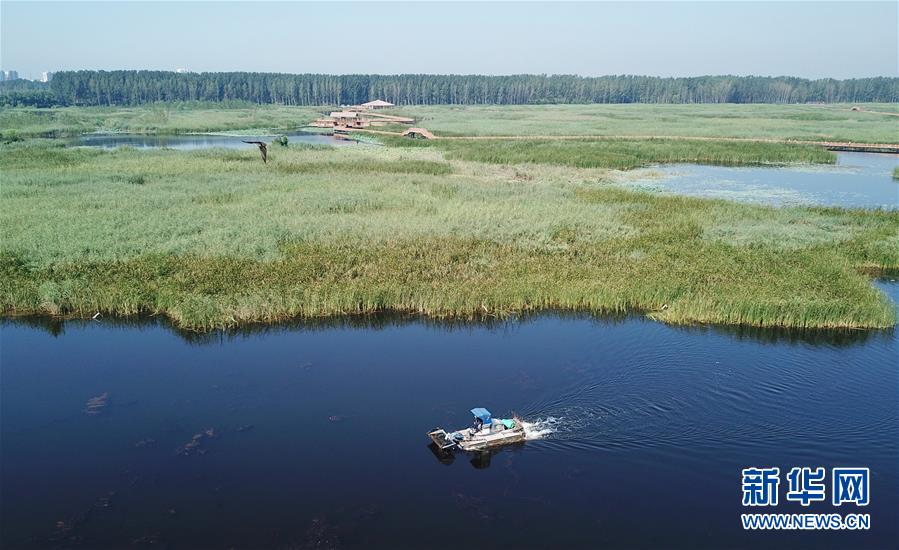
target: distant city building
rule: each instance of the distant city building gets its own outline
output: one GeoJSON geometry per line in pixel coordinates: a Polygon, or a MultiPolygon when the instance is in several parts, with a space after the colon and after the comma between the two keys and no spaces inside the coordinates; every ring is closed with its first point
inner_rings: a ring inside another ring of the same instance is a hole
{"type": "Polygon", "coordinates": [[[14,70],[4,70],[2,80],[5,81],[15,80],[19,78],[18,72],[14,70]]]}
{"type": "Polygon", "coordinates": [[[41,73],[40,82],[44,82],[45,83],[49,82],[52,78],[54,74],[53,72],[45,71],[41,73]]]}
{"type": "Polygon", "coordinates": [[[177,73],[186,73],[191,72],[187,70],[189,69],[183,68],[178,68],[174,71],[177,73]]]}

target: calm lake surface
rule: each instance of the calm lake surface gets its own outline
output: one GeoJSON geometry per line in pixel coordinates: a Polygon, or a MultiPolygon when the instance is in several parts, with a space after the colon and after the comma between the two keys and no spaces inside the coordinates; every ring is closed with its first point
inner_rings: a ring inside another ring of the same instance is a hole
{"type": "MultiPolygon", "coordinates": [[[[261,140],[270,142],[276,135],[233,136],[202,134],[172,135],[110,134],[86,134],[78,138],[73,143],[80,146],[98,147],[108,149],[124,146],[128,146],[140,149],[167,148],[182,150],[191,150],[215,148],[242,149],[255,147],[245,143],[241,140],[261,140]]],[[[290,144],[300,143],[330,145],[352,145],[357,143],[353,140],[341,139],[324,134],[295,132],[286,134],[290,144]]]]}
{"type": "Polygon", "coordinates": [[[635,185],[644,188],[685,195],[718,198],[778,206],[795,205],[811,205],[894,209],[899,208],[899,182],[892,180],[892,170],[899,165],[899,155],[870,153],[839,152],[836,165],[803,165],[787,167],[724,167],[686,164],[653,167],[645,172],[652,177],[636,181],[635,185]]]}
{"type": "MultiPolygon", "coordinates": [[[[899,336],[893,331],[795,333],[713,328],[674,328],[642,319],[546,315],[503,324],[442,325],[415,318],[378,318],[240,332],[184,335],[157,321],[98,321],[6,320],[2,325],[0,405],[0,529],[3,547],[331,548],[492,547],[841,548],[894,548],[899,541],[899,336]],[[824,466],[860,466],[871,468],[871,504],[864,509],[815,502],[807,509],[784,501],[786,479],[781,480],[781,505],[768,511],[741,507],[740,469],[750,466],[824,466]],[[428,449],[425,432],[434,426],[463,427],[469,423],[468,409],[483,405],[499,416],[515,410],[531,423],[532,440],[488,457],[459,456],[443,463],[428,449]],[[870,512],[873,526],[868,532],[743,532],[741,512],[870,512]]],[[[897,301],[899,283],[876,283],[897,301]]]]}

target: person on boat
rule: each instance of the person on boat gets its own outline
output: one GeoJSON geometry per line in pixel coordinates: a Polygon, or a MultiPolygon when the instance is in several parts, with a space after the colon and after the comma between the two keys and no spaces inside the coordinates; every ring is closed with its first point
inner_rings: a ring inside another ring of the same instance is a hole
{"type": "Polygon", "coordinates": [[[485,408],[478,407],[471,410],[471,412],[475,419],[472,429],[472,434],[478,433],[483,429],[485,425],[492,425],[491,413],[485,408]]]}
{"type": "Polygon", "coordinates": [[[473,424],[472,429],[473,433],[475,433],[480,432],[483,427],[484,421],[480,418],[476,417],[473,424]]]}

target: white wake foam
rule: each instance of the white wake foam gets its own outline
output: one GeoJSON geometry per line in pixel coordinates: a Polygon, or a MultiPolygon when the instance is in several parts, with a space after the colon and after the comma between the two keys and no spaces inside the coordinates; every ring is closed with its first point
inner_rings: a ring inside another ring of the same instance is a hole
{"type": "Polygon", "coordinates": [[[562,419],[550,416],[545,418],[539,419],[532,421],[521,421],[525,431],[526,439],[531,440],[544,438],[544,437],[557,431],[562,419]]]}

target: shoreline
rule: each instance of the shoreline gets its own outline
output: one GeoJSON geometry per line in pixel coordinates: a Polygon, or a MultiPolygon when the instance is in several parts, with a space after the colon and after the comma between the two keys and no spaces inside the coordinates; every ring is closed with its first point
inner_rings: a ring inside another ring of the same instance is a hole
{"type": "MultiPolygon", "coordinates": [[[[252,278],[279,280],[296,265],[316,260],[302,253],[299,257],[270,262],[237,262],[224,258],[206,260],[201,271],[189,263],[197,258],[159,258],[162,263],[139,257],[131,261],[95,267],[87,266],[69,268],[81,276],[30,277],[10,272],[9,261],[0,263],[7,275],[0,293],[4,303],[0,315],[5,318],[36,317],[64,320],[89,320],[98,313],[103,317],[161,317],[180,330],[202,333],[257,325],[272,326],[295,322],[323,322],[383,316],[416,316],[435,322],[466,323],[487,320],[503,322],[533,315],[559,314],[623,318],[641,318],[671,326],[728,327],[738,329],[821,331],[872,331],[893,330],[897,323],[896,304],[872,283],[877,279],[892,279],[899,267],[856,266],[855,271],[873,296],[866,314],[838,298],[825,305],[816,297],[801,302],[784,296],[743,300],[728,293],[724,287],[665,296],[665,286],[678,283],[650,278],[641,288],[596,285],[588,279],[569,280],[550,291],[539,282],[554,276],[546,270],[518,274],[514,280],[503,280],[503,275],[486,275],[495,287],[491,291],[471,292],[464,287],[424,277],[407,286],[381,282],[347,280],[336,273],[323,273],[314,280],[275,287],[252,287],[252,278]],[[232,282],[241,291],[202,296],[203,281],[224,269],[237,279],[232,282]],[[136,280],[130,272],[142,273],[158,271],[180,280],[184,290],[165,289],[163,280],[136,280]],[[87,274],[96,271],[96,279],[87,274]]],[[[352,270],[390,270],[379,257],[409,253],[417,257],[424,251],[381,248],[352,270]]],[[[482,244],[470,243],[478,251],[453,249],[438,255],[448,259],[459,254],[485,254],[482,244]]],[[[583,269],[570,258],[555,259],[561,272],[583,269]]],[[[512,257],[505,271],[519,272],[522,260],[512,257]]],[[[321,251],[320,262],[341,262],[340,258],[321,251]]],[[[412,264],[399,268],[409,274],[412,264]]],[[[733,292],[746,293],[746,289],[735,288],[733,292]]],[[[474,274],[479,281],[485,274],[474,274]]]]}
{"type": "Polygon", "coordinates": [[[85,325],[96,323],[100,326],[162,326],[188,338],[203,338],[217,335],[234,336],[280,330],[322,330],[345,327],[362,329],[396,325],[417,324],[447,328],[460,327],[494,327],[526,323],[547,318],[556,319],[586,320],[598,323],[618,323],[631,321],[663,325],[673,329],[711,331],[726,334],[749,334],[764,338],[773,336],[814,340],[830,338],[864,337],[895,332],[899,324],[882,327],[855,327],[847,326],[811,327],[775,325],[731,324],[708,322],[668,322],[652,317],[653,311],[636,309],[627,311],[548,308],[504,312],[503,316],[476,310],[470,315],[433,315],[417,310],[388,309],[364,312],[351,312],[305,316],[291,316],[263,321],[246,321],[238,324],[202,329],[181,326],[167,313],[142,311],[126,314],[97,312],[99,317],[85,313],[52,314],[45,312],[0,312],[0,326],[4,323],[32,325],[63,325],[70,323],[85,325]]]}
{"type": "MultiPolygon", "coordinates": [[[[469,140],[486,141],[494,140],[500,141],[630,141],[652,140],[665,141],[690,141],[781,144],[788,145],[804,145],[821,146],[830,151],[863,152],[891,154],[899,154],[899,140],[895,143],[862,143],[821,140],[810,140],[732,137],[724,136],[714,137],[708,136],[660,135],[605,135],[601,134],[593,135],[558,135],[554,134],[532,135],[445,135],[435,134],[433,141],[465,141],[469,140]]],[[[357,128],[353,132],[402,137],[402,133],[362,128],[357,128]]]]}

